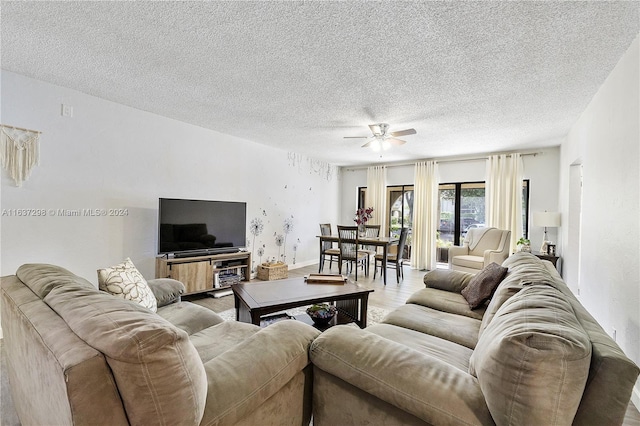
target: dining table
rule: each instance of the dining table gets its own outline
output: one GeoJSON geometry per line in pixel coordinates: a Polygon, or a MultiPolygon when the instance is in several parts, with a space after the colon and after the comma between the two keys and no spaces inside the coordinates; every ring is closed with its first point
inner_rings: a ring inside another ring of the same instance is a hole
{"type": "MultiPolygon", "coordinates": [[[[385,237],[381,236],[377,237],[363,236],[358,238],[358,244],[364,246],[369,246],[382,247],[382,273],[384,285],[387,283],[387,255],[389,246],[399,241],[399,237],[385,237]]],[[[339,239],[337,235],[318,235],[320,247],[320,262],[322,257],[323,242],[332,242],[338,243],[339,239]]]]}

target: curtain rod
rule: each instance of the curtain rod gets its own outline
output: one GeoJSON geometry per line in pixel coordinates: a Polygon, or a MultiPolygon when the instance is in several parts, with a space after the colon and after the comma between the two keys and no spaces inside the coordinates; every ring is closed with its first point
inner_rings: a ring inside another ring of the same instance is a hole
{"type": "MultiPolygon", "coordinates": [[[[397,167],[410,165],[414,165],[418,162],[423,161],[433,161],[437,163],[461,162],[472,161],[486,160],[490,157],[489,156],[471,157],[445,157],[441,159],[426,159],[416,160],[409,162],[403,162],[386,164],[382,164],[382,166],[389,167],[397,167]]],[[[344,166],[343,169],[348,171],[352,171],[366,169],[373,166],[380,166],[380,164],[373,164],[369,165],[348,167],[350,166],[344,166]]],[[[525,153],[521,153],[521,156],[533,156],[542,155],[542,152],[529,152],[525,153]]],[[[493,155],[504,155],[504,153],[499,153],[497,154],[490,154],[493,155]]],[[[506,153],[507,156],[510,156],[514,153],[506,153]]]]}
{"type": "Polygon", "coordinates": [[[11,128],[15,130],[20,130],[35,133],[42,134],[42,132],[40,131],[30,129],[14,126],[2,124],[0,124],[0,126],[8,128],[11,128]]]}

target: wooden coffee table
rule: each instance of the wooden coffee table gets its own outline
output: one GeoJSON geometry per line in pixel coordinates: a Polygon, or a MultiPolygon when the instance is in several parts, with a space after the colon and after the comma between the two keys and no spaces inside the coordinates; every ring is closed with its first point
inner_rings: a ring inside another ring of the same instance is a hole
{"type": "Polygon", "coordinates": [[[271,313],[322,302],[334,302],[342,318],[346,317],[362,328],[366,327],[368,299],[369,293],[374,291],[352,281],[347,281],[344,285],[322,284],[307,284],[303,277],[283,280],[234,284],[232,288],[234,295],[237,321],[260,325],[260,318],[271,313]]]}

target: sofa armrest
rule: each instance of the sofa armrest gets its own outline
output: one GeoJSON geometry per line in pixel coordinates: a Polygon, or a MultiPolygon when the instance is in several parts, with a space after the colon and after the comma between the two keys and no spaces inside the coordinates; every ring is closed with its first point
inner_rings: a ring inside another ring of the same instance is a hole
{"type": "Polygon", "coordinates": [[[149,280],[147,282],[153,293],[156,299],[158,308],[160,307],[180,301],[181,294],[183,294],[185,290],[185,286],[182,282],[168,278],[161,278],[149,280]]]}
{"type": "Polygon", "coordinates": [[[483,254],[484,260],[484,265],[487,266],[492,263],[496,263],[500,266],[509,255],[503,250],[485,250],[483,254]]]}
{"type": "Polygon", "coordinates": [[[443,361],[362,329],[346,326],[336,326],[325,332],[312,343],[310,356],[314,366],[346,382],[431,424],[494,424],[477,381],[467,372],[448,364],[443,361]]]}
{"type": "Polygon", "coordinates": [[[427,288],[433,288],[456,293],[460,293],[468,284],[471,279],[474,275],[470,273],[452,270],[435,269],[426,273],[424,276],[423,281],[427,288]]]}
{"type": "Polygon", "coordinates": [[[303,371],[309,364],[308,348],[311,342],[321,333],[314,328],[299,321],[282,321],[264,328],[231,349],[204,364],[208,382],[208,388],[205,412],[201,424],[235,424],[258,407],[275,394],[297,374],[303,371]]]}

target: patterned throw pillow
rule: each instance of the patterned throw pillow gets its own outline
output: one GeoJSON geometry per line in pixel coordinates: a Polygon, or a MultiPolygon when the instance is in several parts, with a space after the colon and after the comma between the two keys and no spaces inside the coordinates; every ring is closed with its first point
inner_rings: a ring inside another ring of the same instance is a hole
{"type": "Polygon", "coordinates": [[[123,263],[111,267],[98,270],[98,277],[99,289],[118,297],[136,302],[154,312],[157,312],[157,302],[153,293],[143,276],[136,268],[129,257],[123,263]]]}

